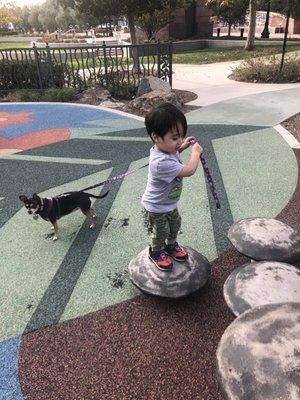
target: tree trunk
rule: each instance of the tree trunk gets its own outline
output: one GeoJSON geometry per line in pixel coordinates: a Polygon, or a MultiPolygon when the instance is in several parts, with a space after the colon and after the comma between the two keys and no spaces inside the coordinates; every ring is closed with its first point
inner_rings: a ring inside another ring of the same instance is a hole
{"type": "Polygon", "coordinates": [[[135,73],[139,73],[139,67],[138,50],[136,46],[137,42],[136,38],[136,34],[134,20],[134,15],[130,13],[128,13],[127,16],[130,33],[131,39],[131,45],[134,47],[131,47],[131,54],[133,61],[133,70],[135,73]]]}
{"type": "Polygon", "coordinates": [[[128,23],[131,39],[131,43],[132,45],[136,45],[137,44],[136,35],[134,20],[134,15],[130,13],[127,14],[128,23]]]}
{"type": "Polygon", "coordinates": [[[257,0],[250,0],[249,5],[249,26],[247,38],[245,48],[245,50],[249,51],[254,49],[255,32],[256,24],[256,16],[257,4],[257,0]]]}
{"type": "Polygon", "coordinates": [[[230,38],[231,34],[231,26],[233,25],[229,24],[228,25],[228,35],[230,38]]]}

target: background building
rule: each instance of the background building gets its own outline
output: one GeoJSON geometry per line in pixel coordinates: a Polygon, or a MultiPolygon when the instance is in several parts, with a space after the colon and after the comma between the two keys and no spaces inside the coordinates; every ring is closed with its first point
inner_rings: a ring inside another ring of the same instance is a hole
{"type": "Polygon", "coordinates": [[[203,0],[199,0],[194,3],[187,9],[181,9],[177,10],[175,15],[175,19],[169,26],[169,34],[171,38],[178,39],[185,39],[193,37],[198,38],[204,38],[212,36],[213,28],[213,24],[210,20],[212,13],[208,8],[203,5],[203,0]]]}

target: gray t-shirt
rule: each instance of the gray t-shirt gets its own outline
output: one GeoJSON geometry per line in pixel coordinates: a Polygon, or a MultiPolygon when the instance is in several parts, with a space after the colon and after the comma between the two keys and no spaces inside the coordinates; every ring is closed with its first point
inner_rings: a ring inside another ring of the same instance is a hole
{"type": "Polygon", "coordinates": [[[177,177],[184,167],[180,159],[178,151],[176,154],[170,154],[157,150],[152,146],[150,153],[148,176],[147,185],[141,201],[142,204],[147,211],[157,213],[161,213],[173,211],[177,207],[177,203],[180,197],[182,189],[182,178],[177,177]]]}

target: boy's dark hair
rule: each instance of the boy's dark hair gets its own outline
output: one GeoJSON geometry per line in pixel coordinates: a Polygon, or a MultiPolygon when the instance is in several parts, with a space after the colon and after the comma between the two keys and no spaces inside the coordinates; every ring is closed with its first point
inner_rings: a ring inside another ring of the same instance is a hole
{"type": "Polygon", "coordinates": [[[185,137],[187,130],[187,123],[185,115],[176,107],[170,103],[164,103],[151,111],[146,115],[145,120],[146,129],[149,136],[153,141],[151,134],[154,133],[158,136],[162,138],[169,132],[174,129],[178,130],[178,126],[181,125],[183,129],[182,136],[185,137]]]}

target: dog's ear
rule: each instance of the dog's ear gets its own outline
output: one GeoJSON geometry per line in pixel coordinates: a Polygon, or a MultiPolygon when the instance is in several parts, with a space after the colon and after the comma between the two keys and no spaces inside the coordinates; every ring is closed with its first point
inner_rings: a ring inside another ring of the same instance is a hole
{"type": "Polygon", "coordinates": [[[24,195],[20,195],[19,198],[23,203],[27,203],[28,202],[28,198],[24,195]]]}
{"type": "Polygon", "coordinates": [[[40,198],[37,194],[38,193],[34,193],[33,195],[33,199],[37,201],[41,199],[40,198]]]}

